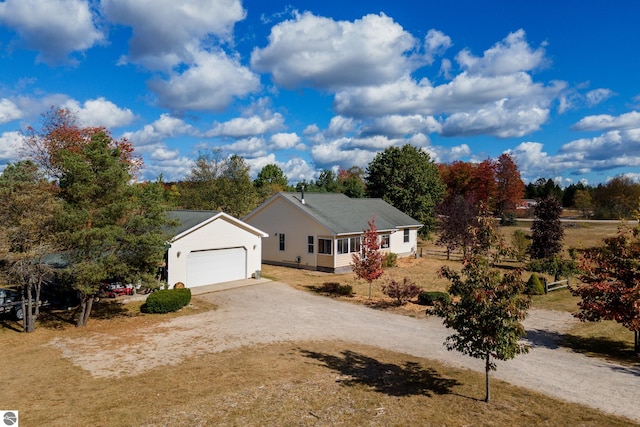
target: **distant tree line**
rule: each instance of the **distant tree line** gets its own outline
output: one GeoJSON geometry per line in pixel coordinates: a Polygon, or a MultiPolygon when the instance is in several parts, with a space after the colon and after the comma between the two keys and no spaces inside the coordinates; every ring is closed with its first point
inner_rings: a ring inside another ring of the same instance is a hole
{"type": "Polygon", "coordinates": [[[527,185],[525,191],[525,199],[543,199],[549,197],[553,197],[560,201],[563,208],[573,208],[579,211],[584,218],[605,219],[633,219],[640,202],[640,184],[625,176],[617,176],[605,183],[601,183],[596,186],[590,186],[582,183],[572,184],[563,189],[551,179],[541,178],[527,185]]]}

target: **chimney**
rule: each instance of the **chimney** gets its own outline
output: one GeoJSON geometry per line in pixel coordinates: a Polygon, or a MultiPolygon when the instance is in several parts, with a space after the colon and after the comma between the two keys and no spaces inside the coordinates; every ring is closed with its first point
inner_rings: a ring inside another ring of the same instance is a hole
{"type": "Polygon", "coordinates": [[[305,203],[304,194],[304,185],[302,185],[301,188],[301,202],[304,206],[305,203]]]}

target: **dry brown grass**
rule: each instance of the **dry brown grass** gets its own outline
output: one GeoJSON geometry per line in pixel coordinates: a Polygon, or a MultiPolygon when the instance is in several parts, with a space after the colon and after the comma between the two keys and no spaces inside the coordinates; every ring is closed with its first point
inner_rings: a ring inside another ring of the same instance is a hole
{"type": "Polygon", "coordinates": [[[62,358],[59,351],[46,343],[62,334],[78,338],[98,332],[107,333],[115,328],[130,330],[134,336],[142,320],[147,324],[160,321],[167,316],[122,316],[115,321],[92,319],[86,329],[50,329],[42,327],[30,335],[4,331],[0,337],[5,345],[5,359],[0,369],[3,385],[0,389],[0,400],[4,408],[19,409],[21,425],[80,426],[285,426],[338,425],[351,426],[374,425],[396,426],[417,425],[535,425],[631,426],[633,422],[577,405],[559,401],[496,380],[492,381],[493,403],[484,404],[484,378],[482,374],[449,367],[436,362],[367,346],[341,342],[305,342],[258,346],[199,356],[185,360],[177,366],[154,368],[140,375],[114,379],[94,378],[62,358]]]}

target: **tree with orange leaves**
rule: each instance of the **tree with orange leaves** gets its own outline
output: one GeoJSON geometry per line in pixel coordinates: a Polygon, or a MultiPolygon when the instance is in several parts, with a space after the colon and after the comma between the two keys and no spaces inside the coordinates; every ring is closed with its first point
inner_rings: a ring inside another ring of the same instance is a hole
{"type": "Polygon", "coordinates": [[[129,171],[135,178],[142,167],[142,158],[134,156],[134,146],[125,138],[114,140],[108,130],[103,127],[80,127],[75,113],[68,109],[51,107],[47,112],[43,113],[40,128],[29,126],[23,134],[24,148],[24,155],[36,163],[50,178],[59,179],[62,173],[61,164],[61,155],[64,151],[79,153],[97,134],[105,134],[110,140],[110,148],[117,148],[120,153],[121,160],[129,165],[129,171]]]}

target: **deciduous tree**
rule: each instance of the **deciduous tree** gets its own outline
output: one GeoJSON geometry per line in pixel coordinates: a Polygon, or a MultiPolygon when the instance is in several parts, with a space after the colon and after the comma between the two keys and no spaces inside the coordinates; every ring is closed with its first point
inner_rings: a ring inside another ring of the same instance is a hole
{"type": "Polygon", "coordinates": [[[490,397],[489,372],[496,369],[495,360],[509,360],[519,354],[528,352],[528,347],[519,340],[526,335],[522,322],[530,305],[530,298],[523,295],[526,285],[521,279],[519,270],[504,274],[492,269],[483,257],[473,256],[465,260],[465,265],[460,273],[446,266],[441,269],[440,274],[451,282],[449,293],[454,298],[449,302],[437,301],[433,313],[443,318],[444,325],[455,330],[454,334],[448,336],[445,343],[448,350],[454,350],[485,361],[485,401],[489,403],[490,397]]]}
{"type": "Polygon", "coordinates": [[[45,258],[58,250],[55,236],[55,218],[60,206],[59,200],[55,197],[53,185],[46,180],[35,164],[29,161],[21,161],[14,164],[9,164],[0,176],[0,250],[0,267],[8,282],[17,285],[23,297],[23,326],[25,333],[34,331],[39,314],[42,287],[52,276],[52,268],[45,258]]]}
{"type": "Polygon", "coordinates": [[[372,217],[368,224],[368,228],[364,234],[360,252],[352,254],[352,261],[351,266],[357,278],[366,280],[369,285],[369,298],[371,298],[372,288],[372,282],[383,274],[383,270],[382,266],[383,256],[380,250],[380,246],[377,229],[375,225],[375,217],[372,217]]]}
{"type": "Polygon", "coordinates": [[[423,226],[420,230],[421,236],[428,236],[435,228],[435,210],[445,193],[445,188],[442,182],[437,168],[427,152],[408,144],[401,147],[390,147],[377,154],[367,168],[365,180],[366,181],[367,195],[371,197],[381,198],[400,210],[421,222],[423,226]]]}
{"type": "Polygon", "coordinates": [[[518,202],[523,198],[525,186],[521,178],[519,170],[516,164],[510,155],[505,153],[498,157],[495,167],[495,174],[497,187],[496,190],[496,197],[494,214],[499,216],[511,212],[515,211],[518,202]]]}
{"type": "Polygon", "coordinates": [[[620,228],[617,235],[603,240],[603,245],[586,249],[582,252],[581,267],[583,272],[580,277],[583,284],[570,288],[572,294],[582,299],[578,304],[580,311],[574,315],[580,319],[586,321],[612,320],[618,322],[634,333],[635,339],[634,351],[640,354],[640,227],[631,228],[620,228]]]}

